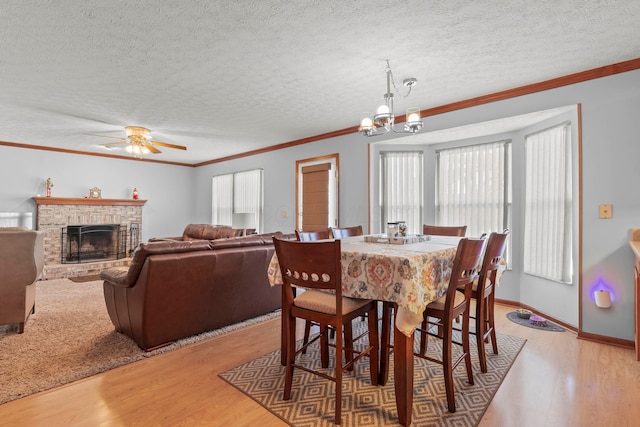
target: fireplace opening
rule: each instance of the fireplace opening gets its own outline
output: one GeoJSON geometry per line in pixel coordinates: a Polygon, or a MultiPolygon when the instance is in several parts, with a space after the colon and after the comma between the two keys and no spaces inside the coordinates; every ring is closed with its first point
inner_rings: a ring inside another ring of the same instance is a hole
{"type": "Polygon", "coordinates": [[[118,224],[100,224],[98,225],[70,225],[62,228],[61,251],[61,263],[79,263],[120,259],[126,257],[126,243],[127,239],[126,226],[122,226],[118,224]]]}

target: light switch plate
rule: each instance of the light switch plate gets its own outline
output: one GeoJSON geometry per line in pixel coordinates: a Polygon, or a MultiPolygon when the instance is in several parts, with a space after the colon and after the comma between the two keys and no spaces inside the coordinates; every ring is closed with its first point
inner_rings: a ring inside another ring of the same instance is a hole
{"type": "Polygon", "coordinates": [[[610,204],[601,204],[599,207],[600,214],[599,215],[600,219],[608,219],[612,218],[612,205],[610,204]]]}

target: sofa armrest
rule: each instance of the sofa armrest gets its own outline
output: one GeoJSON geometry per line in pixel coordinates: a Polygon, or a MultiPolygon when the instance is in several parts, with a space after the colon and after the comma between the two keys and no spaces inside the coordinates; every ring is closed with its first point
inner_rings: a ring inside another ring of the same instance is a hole
{"type": "Polygon", "coordinates": [[[128,275],[129,267],[114,267],[104,270],[100,274],[100,278],[105,281],[117,286],[124,287],[129,287],[133,285],[128,282],[128,275]]]}

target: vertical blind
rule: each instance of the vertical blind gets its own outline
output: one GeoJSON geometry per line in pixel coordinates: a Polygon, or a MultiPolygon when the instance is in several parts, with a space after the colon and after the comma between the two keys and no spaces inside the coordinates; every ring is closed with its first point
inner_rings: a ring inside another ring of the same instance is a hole
{"type": "Polygon", "coordinates": [[[423,183],[423,152],[380,152],[380,181],[379,186],[380,198],[380,229],[385,231],[387,222],[405,221],[408,233],[422,233],[423,183]]]}
{"type": "Polygon", "coordinates": [[[524,272],[557,281],[568,283],[572,283],[572,186],[570,124],[566,123],[525,137],[526,150],[525,171],[525,219],[524,242],[524,272]]]}
{"type": "Polygon", "coordinates": [[[511,194],[510,187],[511,141],[503,141],[492,143],[447,149],[437,151],[436,192],[436,224],[450,226],[467,225],[467,236],[479,236],[483,233],[500,232],[509,227],[511,211],[511,194]]]}
{"type": "Polygon", "coordinates": [[[234,213],[258,213],[261,211],[262,201],[262,170],[259,169],[236,173],[233,176],[233,188],[234,198],[233,209],[234,213]]]}
{"type": "Polygon", "coordinates": [[[217,225],[232,225],[233,203],[233,174],[222,175],[214,176],[212,180],[212,224],[217,225]]]}
{"type": "MultiPolygon", "coordinates": [[[[255,228],[259,229],[262,218],[263,194],[263,185],[262,183],[263,169],[258,169],[241,172],[215,176],[212,180],[212,223],[219,225],[229,225],[233,226],[233,214],[249,214],[253,219],[252,223],[255,224],[255,228]]],[[[242,224],[243,227],[247,224],[242,224]]]]}

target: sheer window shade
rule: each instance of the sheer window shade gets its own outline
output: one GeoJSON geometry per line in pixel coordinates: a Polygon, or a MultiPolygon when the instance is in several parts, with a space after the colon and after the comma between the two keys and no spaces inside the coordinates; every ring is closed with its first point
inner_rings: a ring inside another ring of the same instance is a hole
{"type": "Polygon", "coordinates": [[[380,197],[380,229],[385,232],[387,222],[406,221],[407,231],[414,234],[422,232],[423,186],[423,152],[380,152],[380,181],[379,185],[380,197]]]}
{"type": "Polygon", "coordinates": [[[447,149],[437,151],[437,161],[436,221],[437,225],[467,225],[467,236],[476,236],[509,228],[511,212],[511,141],[492,143],[447,149]]]}
{"type": "Polygon", "coordinates": [[[572,197],[570,124],[566,123],[531,135],[526,136],[525,193],[524,272],[557,281],[568,283],[572,283],[572,226],[571,215],[573,202],[572,197]]]}

